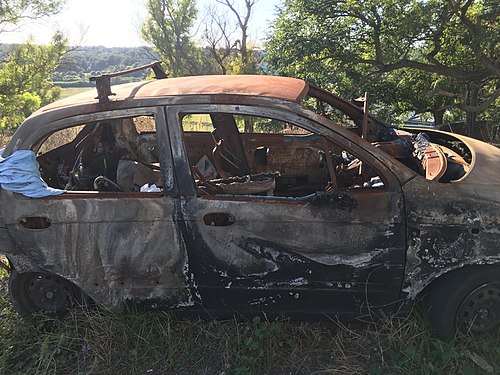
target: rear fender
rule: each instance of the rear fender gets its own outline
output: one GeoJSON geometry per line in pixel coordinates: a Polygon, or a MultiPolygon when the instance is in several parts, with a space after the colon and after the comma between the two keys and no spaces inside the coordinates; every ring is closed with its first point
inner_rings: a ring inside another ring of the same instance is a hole
{"type": "Polygon", "coordinates": [[[0,253],[6,254],[14,252],[16,247],[14,240],[10,233],[8,229],[4,227],[0,227],[0,253]]]}

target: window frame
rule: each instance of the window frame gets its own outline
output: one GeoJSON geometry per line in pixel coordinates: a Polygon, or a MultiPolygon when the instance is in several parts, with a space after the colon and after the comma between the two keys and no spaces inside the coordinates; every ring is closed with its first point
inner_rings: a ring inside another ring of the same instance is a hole
{"type": "Polygon", "coordinates": [[[53,134],[61,130],[98,121],[111,120],[141,116],[153,116],[155,120],[158,152],[162,180],[164,187],[162,193],[110,192],[100,192],[89,190],[81,190],[69,191],[62,195],[49,197],[55,199],[60,198],[97,196],[101,197],[108,196],[137,196],[138,194],[142,197],[162,195],[177,194],[178,190],[175,179],[169,135],[167,129],[165,110],[164,106],[157,106],[153,107],[141,107],[128,109],[112,110],[105,111],[73,116],[52,122],[43,126],[48,128],[42,137],[38,135],[36,139],[29,138],[24,141],[25,148],[37,153],[43,143],[53,134]]]}
{"type": "MultiPolygon", "coordinates": [[[[288,109],[267,107],[255,105],[223,104],[187,104],[183,105],[175,105],[167,107],[167,120],[169,124],[168,129],[172,143],[178,146],[172,149],[181,196],[189,196],[196,195],[195,179],[192,173],[183,137],[182,116],[192,114],[229,113],[235,115],[246,115],[273,118],[277,120],[287,122],[300,127],[314,134],[326,137],[329,141],[355,155],[365,162],[379,174],[384,184],[385,191],[401,191],[401,186],[394,173],[371,152],[362,147],[363,142],[369,143],[360,138],[361,145],[353,142],[347,137],[342,134],[346,129],[337,129],[333,123],[331,128],[315,120],[316,114],[307,110],[302,109],[301,113],[296,113],[288,109]]],[[[209,196],[208,199],[250,200],[252,198],[238,197],[227,197],[209,196]]],[[[297,202],[297,198],[279,197],[279,200],[287,200],[297,202]]],[[[375,191],[378,189],[366,188],[366,191],[375,191]]],[[[271,200],[278,197],[266,197],[271,200]]],[[[323,118],[324,121],[330,121],[323,118]]]]}

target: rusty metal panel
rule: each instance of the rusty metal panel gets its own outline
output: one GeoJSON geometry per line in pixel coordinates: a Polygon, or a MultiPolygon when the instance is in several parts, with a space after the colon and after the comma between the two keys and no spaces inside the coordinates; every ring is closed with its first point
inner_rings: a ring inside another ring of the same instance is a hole
{"type": "MultiPolygon", "coordinates": [[[[258,75],[254,76],[238,75],[226,76],[209,75],[194,77],[182,77],[160,80],[138,82],[112,86],[112,90],[115,95],[110,98],[110,103],[132,98],[138,100],[145,98],[151,98],[171,96],[196,95],[221,95],[236,96],[240,95],[249,96],[271,97],[299,103],[303,100],[308,91],[309,86],[305,81],[293,78],[258,75]]],[[[83,103],[96,104],[96,91],[95,89],[64,99],[60,100],[46,106],[41,110],[46,111],[57,108],[74,106],[83,103]]]]}
{"type": "Polygon", "coordinates": [[[111,307],[117,306],[129,299],[140,300],[162,299],[172,306],[193,304],[189,285],[187,255],[178,231],[175,199],[170,197],[125,197],[118,193],[113,197],[101,198],[66,194],[55,199],[26,199],[12,193],[1,190],[1,198],[5,223],[16,243],[16,250],[8,254],[18,271],[31,271],[34,266],[59,275],[75,283],[100,304],[111,307]],[[44,217],[50,220],[51,225],[45,229],[28,229],[19,224],[25,217],[44,217]],[[22,260],[27,258],[31,259],[28,264],[22,260]]]}
{"type": "MultiPolygon", "coordinates": [[[[351,309],[357,297],[358,308],[367,303],[373,306],[389,305],[399,297],[405,254],[405,232],[402,211],[402,197],[386,192],[359,192],[351,194],[357,205],[354,209],[337,209],[327,206],[319,207],[311,203],[288,200],[242,198],[234,200],[229,197],[225,199],[186,198],[183,202],[182,209],[191,267],[196,278],[202,298],[209,291],[222,293],[228,308],[238,299],[241,307],[245,306],[244,298],[247,289],[272,292],[275,308],[279,306],[286,311],[305,309],[313,312],[319,305],[313,304],[306,307],[303,298],[316,291],[329,290],[330,298],[327,305],[330,310],[344,309],[348,306],[335,306],[347,293],[351,294],[351,309]],[[233,219],[216,223],[206,222],[204,218],[215,213],[230,214],[233,219]],[[289,296],[288,290],[297,290],[299,297],[289,296]]],[[[254,302],[251,292],[245,305],[263,308],[264,303],[254,302]]],[[[326,301],[315,301],[322,305],[326,301]]]]}
{"type": "MultiPolygon", "coordinates": [[[[500,225],[500,202],[492,197],[479,196],[469,193],[470,187],[460,183],[442,184],[419,177],[403,186],[406,203],[406,217],[408,229],[408,244],[405,281],[403,290],[409,298],[414,298],[435,278],[447,272],[467,265],[480,264],[494,264],[500,262],[500,255],[498,251],[498,237],[500,225]]],[[[499,186],[492,181],[492,186],[499,186]]]]}

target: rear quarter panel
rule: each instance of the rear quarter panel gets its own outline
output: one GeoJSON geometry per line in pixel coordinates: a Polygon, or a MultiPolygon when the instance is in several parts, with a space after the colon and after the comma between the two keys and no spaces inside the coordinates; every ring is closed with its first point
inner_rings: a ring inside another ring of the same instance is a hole
{"type": "Polygon", "coordinates": [[[473,264],[500,264],[500,176],[498,168],[500,164],[500,151],[495,147],[467,137],[456,136],[469,147],[472,153],[471,171],[459,181],[448,183],[430,181],[418,176],[404,185],[403,190],[405,197],[407,222],[408,248],[405,277],[403,292],[411,298],[415,297],[435,278],[454,269],[473,264]]]}

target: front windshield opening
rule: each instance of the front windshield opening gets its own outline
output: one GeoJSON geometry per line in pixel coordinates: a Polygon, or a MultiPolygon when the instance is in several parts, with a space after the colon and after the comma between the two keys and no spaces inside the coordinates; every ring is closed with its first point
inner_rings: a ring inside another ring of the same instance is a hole
{"type": "Polygon", "coordinates": [[[326,91],[312,86],[309,95],[303,102],[304,107],[326,118],[335,124],[349,130],[416,172],[427,179],[444,183],[460,180],[469,172],[472,159],[471,152],[464,143],[453,137],[448,137],[435,133],[415,130],[409,131],[392,127],[369,115],[363,108],[363,101],[349,102],[337,97],[326,91]]]}

